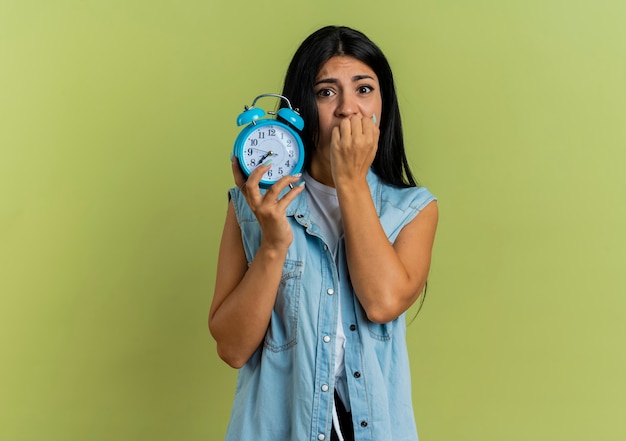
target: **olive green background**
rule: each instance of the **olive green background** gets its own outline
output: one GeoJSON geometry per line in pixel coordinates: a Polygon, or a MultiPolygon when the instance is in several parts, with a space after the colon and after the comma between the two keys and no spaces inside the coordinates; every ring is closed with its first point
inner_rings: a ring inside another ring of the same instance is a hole
{"type": "Polygon", "coordinates": [[[625,248],[626,46],[626,3],[621,0],[333,1],[87,1],[0,0],[0,440],[220,440],[224,436],[237,374],[218,359],[206,323],[214,282],[217,250],[230,183],[229,153],[236,133],[235,117],[258,93],[279,92],[288,61],[303,37],[324,24],[345,24],[364,31],[383,48],[394,68],[411,164],[420,181],[439,197],[441,217],[425,306],[408,330],[416,417],[422,441],[626,440],[625,248]]]}

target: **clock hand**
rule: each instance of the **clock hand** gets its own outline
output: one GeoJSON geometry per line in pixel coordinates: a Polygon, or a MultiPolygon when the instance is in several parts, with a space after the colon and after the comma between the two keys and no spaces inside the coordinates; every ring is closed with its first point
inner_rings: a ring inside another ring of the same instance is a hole
{"type": "Polygon", "coordinates": [[[259,163],[262,163],[267,157],[272,156],[274,155],[273,151],[270,150],[270,151],[259,159],[259,163]]]}

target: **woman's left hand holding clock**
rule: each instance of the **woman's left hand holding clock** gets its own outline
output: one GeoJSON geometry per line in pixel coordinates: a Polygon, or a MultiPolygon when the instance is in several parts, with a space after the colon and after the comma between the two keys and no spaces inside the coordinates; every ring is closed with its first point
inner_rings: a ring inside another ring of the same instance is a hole
{"type": "Polygon", "coordinates": [[[262,231],[262,239],[261,246],[286,252],[293,239],[292,230],[286,216],[286,210],[288,206],[304,189],[303,183],[295,185],[300,179],[300,174],[285,176],[272,185],[263,195],[260,190],[259,183],[263,175],[270,167],[271,158],[265,161],[263,165],[257,167],[250,175],[247,180],[242,172],[237,158],[232,159],[232,168],[235,182],[246,199],[249,206],[256,217],[262,231]],[[292,187],[283,197],[279,199],[280,195],[286,187],[292,187]]]}

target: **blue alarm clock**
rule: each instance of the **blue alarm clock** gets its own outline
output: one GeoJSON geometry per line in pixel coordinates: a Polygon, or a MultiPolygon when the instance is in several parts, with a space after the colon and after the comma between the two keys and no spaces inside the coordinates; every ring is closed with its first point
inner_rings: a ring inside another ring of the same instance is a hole
{"type": "Polygon", "coordinates": [[[304,121],[285,96],[274,94],[262,94],[255,98],[251,105],[244,107],[244,112],[237,117],[237,126],[246,125],[238,135],[234,144],[233,155],[237,158],[242,171],[246,177],[262,164],[270,163],[270,167],[261,178],[259,186],[263,188],[269,188],[283,176],[300,173],[304,162],[304,145],[298,132],[304,128],[304,121]],[[275,97],[285,101],[288,107],[282,107],[276,112],[267,112],[267,114],[275,117],[262,118],[267,115],[264,110],[254,105],[262,97],[275,97]]]}

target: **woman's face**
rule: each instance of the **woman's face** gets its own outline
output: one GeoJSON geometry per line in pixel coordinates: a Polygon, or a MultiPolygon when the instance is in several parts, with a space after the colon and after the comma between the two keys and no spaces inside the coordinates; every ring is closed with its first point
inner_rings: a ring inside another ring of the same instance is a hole
{"type": "Polygon", "coordinates": [[[329,59],[320,69],[316,77],[314,88],[319,118],[319,127],[317,152],[327,155],[330,150],[330,144],[332,129],[340,124],[342,119],[355,117],[370,118],[375,114],[377,123],[381,120],[382,102],[380,87],[377,76],[369,66],[353,57],[345,56],[336,56],[329,59]]]}

